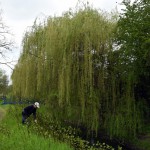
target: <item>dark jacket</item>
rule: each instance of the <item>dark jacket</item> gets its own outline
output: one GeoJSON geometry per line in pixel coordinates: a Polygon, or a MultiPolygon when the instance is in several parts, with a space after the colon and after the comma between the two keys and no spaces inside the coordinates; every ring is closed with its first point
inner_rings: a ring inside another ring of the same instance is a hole
{"type": "Polygon", "coordinates": [[[36,107],[35,109],[34,105],[29,105],[31,106],[27,106],[26,109],[25,107],[22,114],[25,116],[29,117],[32,113],[34,117],[35,120],[36,118],[36,107]]]}

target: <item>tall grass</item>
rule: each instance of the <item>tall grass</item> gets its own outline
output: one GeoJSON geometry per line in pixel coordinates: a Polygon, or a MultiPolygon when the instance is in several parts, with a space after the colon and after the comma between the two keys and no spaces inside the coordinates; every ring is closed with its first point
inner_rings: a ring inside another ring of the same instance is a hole
{"type": "Polygon", "coordinates": [[[18,111],[18,107],[16,110],[16,106],[8,109],[8,112],[0,123],[0,149],[2,150],[6,150],[10,149],[13,150],[73,150],[69,146],[63,143],[57,142],[59,141],[54,141],[51,137],[47,138],[45,138],[34,133],[27,127],[29,126],[23,126],[21,123],[21,111],[18,111]],[[18,116],[17,114],[18,112],[18,116]],[[20,115],[20,119],[19,117],[20,115]]]}

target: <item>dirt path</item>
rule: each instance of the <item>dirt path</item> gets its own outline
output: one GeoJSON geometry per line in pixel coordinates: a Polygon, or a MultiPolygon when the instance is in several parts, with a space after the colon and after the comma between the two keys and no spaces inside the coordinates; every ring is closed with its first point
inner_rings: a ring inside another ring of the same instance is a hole
{"type": "Polygon", "coordinates": [[[1,121],[3,117],[4,117],[6,112],[5,111],[4,109],[0,107],[0,121],[1,121]]]}

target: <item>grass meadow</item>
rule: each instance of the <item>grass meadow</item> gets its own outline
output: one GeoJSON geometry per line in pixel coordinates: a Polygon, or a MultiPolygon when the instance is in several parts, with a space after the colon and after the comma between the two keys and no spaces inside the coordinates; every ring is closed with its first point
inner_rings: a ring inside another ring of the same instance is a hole
{"type": "Polygon", "coordinates": [[[50,137],[48,138],[44,138],[44,137],[39,135],[34,132],[31,131],[28,126],[24,125],[21,124],[21,110],[20,106],[14,105],[16,106],[4,105],[0,105],[0,111],[1,115],[0,124],[0,150],[43,150],[73,150],[70,146],[64,143],[59,142],[50,137]]]}
{"type": "MultiPolygon", "coordinates": [[[[29,126],[27,125],[22,125],[21,121],[22,117],[21,113],[24,106],[22,105],[1,105],[0,103],[0,150],[73,150],[75,146],[76,148],[74,149],[82,150],[113,150],[115,149],[107,145],[103,145],[99,144],[99,148],[90,147],[84,144],[85,141],[78,138],[76,140],[76,138],[72,136],[67,137],[68,133],[64,136],[64,135],[62,131],[60,136],[63,138],[64,137],[64,142],[67,138],[66,143],[57,140],[56,138],[54,139],[49,133],[58,134],[56,133],[61,131],[55,131],[49,132],[46,136],[44,135],[48,132],[46,130],[40,129],[40,125],[32,122],[32,116],[31,116],[29,121],[31,121],[29,126]],[[73,146],[73,147],[72,147],[68,144],[67,145],[68,138],[69,138],[73,146]],[[78,144],[77,148],[75,143],[79,143],[78,144]]],[[[146,128],[147,132],[146,136],[142,137],[142,139],[134,141],[134,145],[137,147],[141,150],[149,150],[150,148],[150,143],[149,145],[150,137],[150,128],[146,128]]],[[[44,112],[44,109],[40,108],[38,111],[38,113],[44,112]]],[[[122,148],[118,146],[117,150],[122,150],[122,148]]]]}

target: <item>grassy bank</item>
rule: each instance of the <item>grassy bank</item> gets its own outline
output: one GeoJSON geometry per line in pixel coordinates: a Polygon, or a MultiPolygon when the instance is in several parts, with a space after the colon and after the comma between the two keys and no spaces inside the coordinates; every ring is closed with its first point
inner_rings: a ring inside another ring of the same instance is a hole
{"type": "Polygon", "coordinates": [[[69,146],[63,143],[57,142],[59,141],[54,141],[51,137],[47,138],[45,138],[36,134],[36,133],[31,132],[31,130],[27,127],[29,126],[24,126],[21,124],[21,111],[18,111],[17,105],[14,106],[0,106],[0,108],[4,113],[5,111],[5,117],[1,120],[0,127],[0,149],[3,150],[9,150],[7,149],[16,150],[72,150],[69,146]],[[17,115],[17,113],[20,113],[20,114],[17,115]],[[7,109],[7,114],[6,112],[7,109]],[[9,109],[7,108],[9,107],[9,109]]]}
{"type": "MultiPolygon", "coordinates": [[[[9,150],[7,149],[16,150],[74,150],[70,146],[60,141],[70,141],[70,144],[74,146],[72,147],[77,147],[81,150],[86,149],[94,150],[94,147],[90,146],[84,142],[87,142],[75,136],[69,136],[69,135],[72,130],[68,130],[63,128],[62,129],[58,128],[57,130],[53,130],[56,126],[51,125],[49,122],[44,122],[44,124],[40,124],[40,120],[43,119],[46,121],[49,119],[43,117],[38,118],[38,124],[31,123],[31,126],[25,126],[21,124],[21,111],[23,107],[24,106],[18,105],[20,106],[14,105],[0,105],[0,150],[9,150]],[[61,137],[63,140],[58,141],[51,137],[52,134],[55,137],[61,137]]],[[[133,143],[133,148],[137,147],[141,150],[150,150],[150,129],[148,125],[144,132],[145,134],[143,135],[133,143]]],[[[103,150],[105,149],[109,149],[114,150],[114,149],[107,145],[99,144],[97,149],[103,150]]],[[[44,112],[45,112],[45,109],[41,107],[38,111],[38,116],[44,112]]],[[[122,148],[118,146],[118,150],[121,150],[122,148]]],[[[31,119],[32,121],[32,116],[31,119]]]]}

